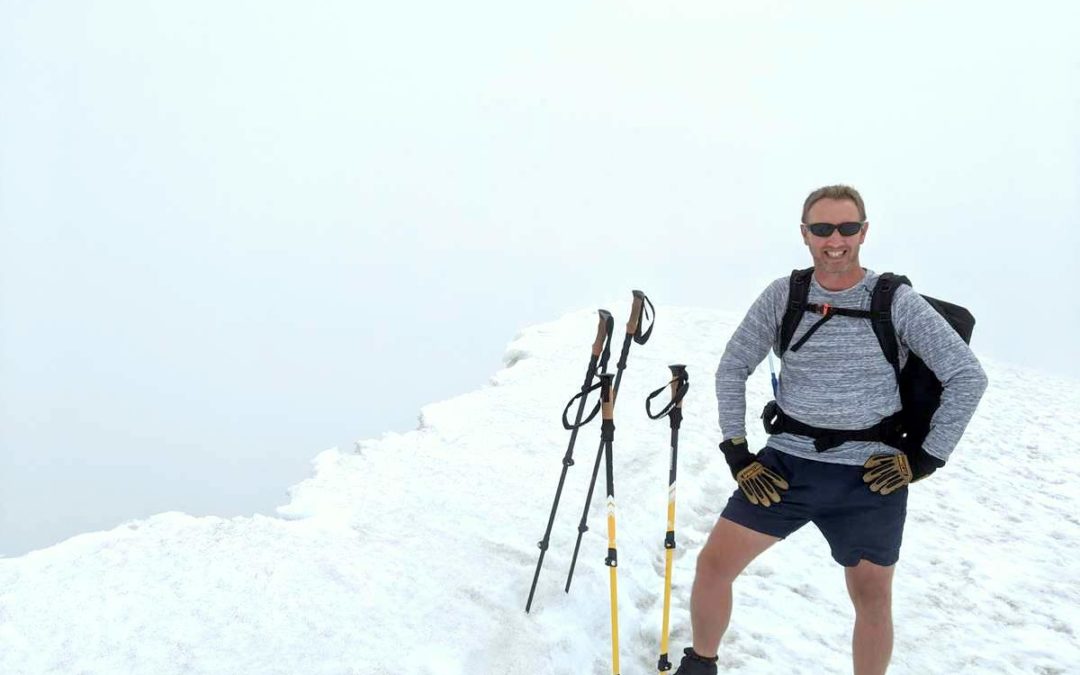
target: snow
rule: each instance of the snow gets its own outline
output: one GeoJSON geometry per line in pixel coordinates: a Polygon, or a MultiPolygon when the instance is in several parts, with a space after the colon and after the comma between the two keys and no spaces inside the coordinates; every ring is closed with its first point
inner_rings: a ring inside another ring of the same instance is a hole
{"type": "MultiPolygon", "coordinates": [[[[319,453],[310,478],[292,488],[277,517],[221,518],[165,513],[0,562],[0,673],[316,673],[321,674],[610,673],[610,634],[603,471],[597,485],[571,593],[562,590],[597,446],[597,422],[580,432],[531,614],[523,610],[568,438],[557,418],[580,385],[596,325],[596,312],[583,310],[525,330],[513,340],[490,386],[423,408],[418,429],[319,453]]],[[[1080,383],[983,360],[991,385],[950,466],[910,489],[909,516],[894,591],[896,638],[891,673],[1080,673],[1080,568],[1077,563],[1080,463],[1080,383]]],[[[691,378],[680,442],[671,649],[675,662],[689,639],[689,598],[696,556],[734,485],[718,452],[712,377],[720,354],[739,316],[711,310],[662,307],[651,342],[632,347],[616,410],[615,463],[619,564],[620,651],[623,674],[655,672],[661,624],[669,427],[645,418],[644,396],[669,380],[668,363],[686,363],[691,378]]],[[[817,530],[809,526],[762,554],[737,581],[733,622],[721,646],[721,673],[850,673],[851,610],[842,573],[817,530]]],[[[749,410],[758,410],[770,394],[767,367],[749,381],[749,410]]],[[[624,328],[617,324],[611,364],[616,362],[624,328]]],[[[619,319],[630,298],[607,305],[619,319]]],[[[760,448],[764,433],[753,424],[751,442],[760,448]]]]}

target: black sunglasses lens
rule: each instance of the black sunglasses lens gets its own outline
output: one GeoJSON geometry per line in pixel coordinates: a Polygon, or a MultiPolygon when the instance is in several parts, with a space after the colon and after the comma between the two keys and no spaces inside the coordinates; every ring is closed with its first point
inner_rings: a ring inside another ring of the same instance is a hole
{"type": "Polygon", "coordinates": [[[838,229],[841,235],[847,237],[857,234],[862,229],[862,223],[856,222],[847,222],[837,225],[826,223],[815,223],[808,225],[808,229],[816,236],[821,237],[826,237],[831,236],[834,231],[838,229]]]}

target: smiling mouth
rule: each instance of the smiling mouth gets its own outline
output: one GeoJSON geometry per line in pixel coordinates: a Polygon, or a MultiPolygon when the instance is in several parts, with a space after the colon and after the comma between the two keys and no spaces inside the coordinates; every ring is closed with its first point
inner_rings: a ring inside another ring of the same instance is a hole
{"type": "Polygon", "coordinates": [[[841,258],[845,255],[846,251],[833,251],[827,250],[823,252],[827,258],[833,259],[837,259],[841,258]]]}

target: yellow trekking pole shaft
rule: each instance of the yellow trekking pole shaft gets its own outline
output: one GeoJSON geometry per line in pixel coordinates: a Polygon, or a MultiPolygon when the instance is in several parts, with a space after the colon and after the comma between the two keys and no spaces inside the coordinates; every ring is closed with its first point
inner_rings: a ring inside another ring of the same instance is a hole
{"type": "Polygon", "coordinates": [[[601,393],[602,417],[601,438],[604,445],[606,469],[608,552],[605,563],[609,568],[612,653],[612,674],[619,675],[618,609],[616,527],[613,470],[613,456],[614,422],[613,418],[614,400],[612,385],[613,374],[605,374],[601,376],[601,393]]]}
{"type": "Polygon", "coordinates": [[[650,406],[651,400],[660,394],[667,387],[662,387],[651,394],[646,401],[646,410],[649,417],[655,420],[667,415],[671,430],[671,445],[668,486],[666,534],[664,543],[665,555],[664,597],[660,654],[657,666],[659,672],[663,673],[673,668],[668,653],[669,645],[670,613],[673,561],[675,542],[675,512],[678,433],[682,418],[682,402],[688,387],[688,376],[684,365],[669,365],[673,378],[668,384],[671,394],[671,401],[661,412],[654,415],[650,406]]]}
{"type": "MultiPolygon", "coordinates": [[[[665,580],[663,614],[661,642],[660,650],[661,654],[658,664],[658,672],[665,672],[671,670],[671,663],[669,657],[669,623],[673,558],[673,549],[669,548],[665,552],[665,580]]],[[[669,528],[673,527],[674,503],[673,495],[669,502],[669,528]]]]}

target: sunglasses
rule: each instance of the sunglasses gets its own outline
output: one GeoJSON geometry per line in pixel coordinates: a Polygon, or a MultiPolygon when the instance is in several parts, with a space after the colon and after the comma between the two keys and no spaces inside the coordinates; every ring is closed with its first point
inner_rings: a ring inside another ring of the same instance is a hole
{"type": "Polygon", "coordinates": [[[860,232],[864,224],[863,222],[847,222],[836,225],[829,223],[820,223],[804,224],[811,233],[819,237],[826,237],[831,236],[834,231],[839,230],[840,234],[845,237],[850,237],[860,232]]]}

